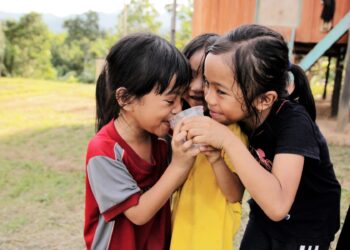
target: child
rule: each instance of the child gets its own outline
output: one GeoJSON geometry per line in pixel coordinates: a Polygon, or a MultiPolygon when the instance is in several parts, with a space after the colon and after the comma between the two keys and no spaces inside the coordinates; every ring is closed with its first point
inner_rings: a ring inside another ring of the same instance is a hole
{"type": "MultiPolygon", "coordinates": [[[[326,142],[315,123],[315,103],[306,76],[300,67],[289,62],[288,57],[288,48],[281,35],[265,27],[257,25],[246,25],[228,33],[217,41],[210,49],[205,59],[204,74],[206,85],[208,89],[206,99],[216,97],[224,115],[232,122],[240,121],[250,135],[249,139],[252,155],[247,149],[240,139],[227,128],[208,117],[196,117],[184,120],[181,130],[188,131],[187,138],[192,138],[194,143],[208,144],[216,148],[225,150],[243,184],[252,196],[250,218],[241,245],[241,250],[254,249],[316,249],[320,250],[327,249],[339,227],[340,187],[334,173],[326,142]],[[294,75],[294,91],[288,96],[286,89],[289,79],[289,71],[294,75]]],[[[217,114],[212,114],[213,119],[217,114]]]]}
{"type": "Polygon", "coordinates": [[[179,133],[176,126],[172,140],[173,157],[169,167],[167,160],[168,146],[166,140],[158,138],[167,136],[169,129],[169,119],[181,110],[181,103],[180,96],[187,87],[191,77],[190,68],[186,59],[178,50],[163,39],[155,35],[144,33],[139,33],[124,37],[112,47],[106,59],[106,65],[98,80],[96,89],[97,111],[97,133],[90,142],[87,150],[86,171],[86,194],[84,235],[87,249],[150,249],[161,250],[169,248],[170,240],[170,208],[168,200],[172,193],[186,178],[198,149],[191,149],[191,143],[183,143],[185,133],[179,133]]]}
{"type": "Polygon", "coordinates": [[[183,53],[189,61],[191,67],[192,73],[192,79],[188,90],[184,93],[183,98],[183,110],[191,107],[198,106],[206,106],[204,98],[203,80],[202,73],[202,67],[205,51],[208,47],[214,43],[219,37],[217,34],[211,33],[205,33],[198,36],[188,43],[184,48],[183,53]]]}
{"type": "MultiPolygon", "coordinates": [[[[222,155],[220,150],[213,150],[197,156],[195,163],[187,179],[174,200],[173,219],[173,228],[171,244],[171,249],[176,250],[185,250],[220,249],[227,250],[233,248],[233,239],[240,225],[241,213],[241,206],[240,202],[243,194],[243,187],[232,166],[229,162],[226,156],[222,155]]],[[[218,39],[218,36],[214,34],[204,34],[193,39],[184,49],[184,54],[188,58],[191,65],[193,78],[189,88],[184,97],[187,102],[191,106],[201,105],[208,106],[210,111],[221,112],[220,108],[217,104],[217,100],[213,99],[208,99],[206,104],[204,100],[202,69],[202,64],[206,49],[218,39]]],[[[214,119],[229,126],[234,133],[246,142],[245,137],[237,124],[230,124],[224,116],[221,117],[215,116],[214,119]]]]}

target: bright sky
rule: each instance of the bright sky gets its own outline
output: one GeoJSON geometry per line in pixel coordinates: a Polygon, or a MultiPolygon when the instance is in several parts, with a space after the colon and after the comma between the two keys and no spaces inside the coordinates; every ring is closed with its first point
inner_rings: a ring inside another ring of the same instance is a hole
{"type": "MultiPolygon", "coordinates": [[[[97,12],[114,13],[122,9],[124,2],[128,2],[128,0],[63,0],[1,0],[0,11],[6,12],[17,13],[27,13],[31,11],[42,13],[47,13],[62,17],[72,14],[80,14],[85,12],[89,10],[92,10],[97,12]]],[[[169,3],[173,3],[173,0],[150,0],[152,4],[156,7],[159,13],[165,12],[164,6],[169,3]]],[[[177,0],[177,3],[184,3],[186,0],[177,0]]]]}

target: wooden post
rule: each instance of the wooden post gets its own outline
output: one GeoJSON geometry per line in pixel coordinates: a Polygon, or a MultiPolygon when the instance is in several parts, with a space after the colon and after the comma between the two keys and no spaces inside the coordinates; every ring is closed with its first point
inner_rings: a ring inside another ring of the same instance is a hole
{"type": "Polygon", "coordinates": [[[328,57],[328,62],[327,67],[325,79],[324,91],[323,94],[322,99],[325,100],[327,96],[327,87],[328,83],[329,75],[331,60],[331,56],[328,57]]]}
{"type": "Polygon", "coordinates": [[[341,48],[337,57],[335,73],[334,85],[331,102],[331,117],[336,117],[338,113],[339,98],[341,89],[342,75],[343,71],[344,57],[344,47],[341,47],[341,48]]]}
{"type": "MultiPolygon", "coordinates": [[[[348,40],[346,56],[345,71],[345,79],[342,94],[339,103],[339,111],[337,121],[337,131],[342,132],[344,132],[346,126],[349,120],[350,100],[350,35],[348,35],[348,40]]],[[[350,30],[349,28],[349,33],[347,34],[350,34],[350,30]]]]}

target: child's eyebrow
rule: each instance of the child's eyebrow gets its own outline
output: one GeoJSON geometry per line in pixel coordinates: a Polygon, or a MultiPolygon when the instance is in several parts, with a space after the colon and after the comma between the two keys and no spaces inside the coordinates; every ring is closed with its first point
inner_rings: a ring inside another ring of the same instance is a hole
{"type": "Polygon", "coordinates": [[[219,87],[223,89],[228,90],[229,88],[225,85],[221,83],[214,81],[209,81],[206,77],[205,80],[211,84],[217,86],[215,87],[219,87]]]}

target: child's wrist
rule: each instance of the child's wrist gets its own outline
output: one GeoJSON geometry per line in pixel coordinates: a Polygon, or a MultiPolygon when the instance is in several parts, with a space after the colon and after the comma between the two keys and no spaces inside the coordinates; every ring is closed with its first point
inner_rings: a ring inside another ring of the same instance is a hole
{"type": "Polygon", "coordinates": [[[210,161],[210,163],[213,167],[222,161],[223,161],[223,158],[220,156],[215,159],[210,161]]]}

